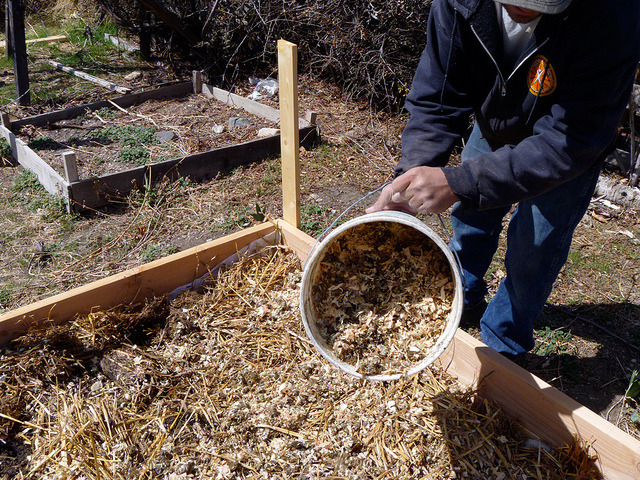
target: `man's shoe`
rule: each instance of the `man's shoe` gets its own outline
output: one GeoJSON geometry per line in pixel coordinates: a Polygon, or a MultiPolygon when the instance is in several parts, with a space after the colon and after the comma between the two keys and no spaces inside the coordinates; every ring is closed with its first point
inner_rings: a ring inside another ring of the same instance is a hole
{"type": "Polygon", "coordinates": [[[523,368],[526,368],[527,363],[525,354],[521,354],[515,355],[508,353],[504,352],[500,352],[502,356],[523,368]]]}
{"type": "Polygon", "coordinates": [[[482,317],[488,305],[486,301],[482,299],[482,301],[472,306],[465,306],[462,313],[459,326],[464,329],[469,328],[478,328],[482,317]]]}

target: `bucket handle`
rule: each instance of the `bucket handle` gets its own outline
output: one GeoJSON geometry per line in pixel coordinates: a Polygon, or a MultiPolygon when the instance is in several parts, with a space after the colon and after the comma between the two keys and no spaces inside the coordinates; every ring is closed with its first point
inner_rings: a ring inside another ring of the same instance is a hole
{"type": "MultiPolygon", "coordinates": [[[[356,201],[344,210],[317,238],[307,256],[303,266],[303,270],[306,269],[307,263],[313,252],[321,241],[343,216],[363,201],[373,195],[382,190],[382,189],[393,182],[390,181],[385,183],[376,189],[368,193],[364,196],[356,201]]],[[[452,249],[450,249],[455,257],[458,267],[463,287],[466,291],[466,287],[464,273],[460,259],[456,251],[452,249]]],[[[452,238],[448,231],[441,214],[437,214],[439,220],[450,245],[452,242],[452,238]]]]}
{"type": "Polygon", "coordinates": [[[378,188],[370,192],[363,197],[359,199],[353,203],[346,209],[319,235],[306,258],[305,262],[303,266],[303,270],[306,269],[307,262],[311,256],[318,244],[336,224],[340,219],[352,209],[360,203],[369,197],[382,190],[386,186],[392,183],[390,180],[378,188]]]}

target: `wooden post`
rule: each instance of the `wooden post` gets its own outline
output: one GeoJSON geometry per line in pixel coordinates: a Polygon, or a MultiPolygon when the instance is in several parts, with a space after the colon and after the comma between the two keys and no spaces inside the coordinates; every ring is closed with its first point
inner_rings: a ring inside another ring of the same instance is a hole
{"type": "Polygon", "coordinates": [[[11,29],[9,11],[10,13],[10,0],[5,0],[5,53],[7,59],[11,58],[12,54],[12,50],[13,48],[11,40],[11,29]]]}
{"type": "Polygon", "coordinates": [[[300,227],[300,186],[299,141],[297,75],[297,45],[281,39],[278,43],[278,69],[280,112],[281,144],[283,203],[283,219],[296,228],[300,227]]]}
{"type": "Polygon", "coordinates": [[[306,115],[306,119],[310,125],[316,125],[317,123],[317,112],[311,111],[307,111],[306,115]]]}
{"type": "Polygon", "coordinates": [[[69,183],[78,182],[79,178],[77,166],[77,161],[76,157],[75,152],[71,151],[67,151],[62,153],[65,175],[67,182],[69,183]]]}
{"type": "Polygon", "coordinates": [[[139,19],[140,29],[139,33],[140,55],[142,61],[149,61],[151,57],[151,13],[146,9],[142,3],[139,3],[139,19]]]}
{"type": "Polygon", "coordinates": [[[12,51],[14,68],[16,91],[16,96],[18,105],[25,106],[30,106],[30,99],[28,69],[25,33],[24,13],[23,9],[22,0],[8,0],[9,11],[5,13],[9,16],[10,34],[10,42],[12,46],[12,51]]]}
{"type": "Polygon", "coordinates": [[[11,121],[9,116],[7,113],[3,112],[4,113],[0,113],[0,118],[2,126],[6,128],[7,130],[11,131],[11,121]]]}
{"type": "Polygon", "coordinates": [[[195,70],[192,73],[193,77],[192,82],[193,80],[193,90],[194,94],[198,94],[202,93],[202,75],[201,71],[195,70]]]}

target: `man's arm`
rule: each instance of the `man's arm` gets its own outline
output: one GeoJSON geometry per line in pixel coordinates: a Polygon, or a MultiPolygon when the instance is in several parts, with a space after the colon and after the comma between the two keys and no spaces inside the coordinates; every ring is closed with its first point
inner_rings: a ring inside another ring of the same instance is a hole
{"type": "Polygon", "coordinates": [[[434,0],[431,7],[427,28],[427,43],[413,79],[412,86],[406,100],[406,107],[411,115],[402,135],[402,157],[395,171],[396,175],[402,174],[417,166],[446,166],[454,147],[468,128],[470,115],[473,109],[467,94],[462,86],[470,76],[461,53],[452,41],[460,34],[456,31],[463,20],[458,12],[454,11],[446,0],[434,0]]]}
{"type": "Polygon", "coordinates": [[[418,212],[428,214],[441,213],[455,203],[458,199],[449,186],[441,168],[433,167],[414,167],[397,178],[383,189],[378,199],[366,212],[370,213],[382,210],[398,210],[413,214],[418,212]]]}
{"type": "Polygon", "coordinates": [[[532,134],[515,145],[508,145],[455,167],[444,169],[447,181],[467,209],[486,209],[509,205],[544,193],[576,177],[602,160],[615,140],[620,119],[627,105],[635,73],[640,57],[640,3],[617,0],[609,2],[591,1],[576,5],[572,13],[571,35],[559,33],[560,41],[553,47],[567,49],[560,57],[563,61],[557,81],[556,101],[533,125],[532,134]]]}

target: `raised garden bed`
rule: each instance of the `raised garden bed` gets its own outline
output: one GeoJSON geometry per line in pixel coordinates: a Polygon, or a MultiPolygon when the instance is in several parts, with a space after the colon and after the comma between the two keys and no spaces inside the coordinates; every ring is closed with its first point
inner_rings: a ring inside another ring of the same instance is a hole
{"type": "MultiPolygon", "coordinates": [[[[488,348],[459,329],[451,346],[440,359],[439,366],[464,387],[477,387],[481,397],[497,402],[503,411],[523,426],[530,436],[554,447],[572,443],[576,435],[597,454],[599,467],[607,479],[636,479],[640,461],[640,443],[602,418],[488,348]]],[[[289,247],[303,263],[315,240],[282,220],[262,224],[231,235],[7,313],[0,317],[0,341],[6,344],[31,325],[53,326],[74,319],[77,315],[110,311],[118,306],[139,303],[174,292],[215,269],[222,263],[232,263],[239,252],[262,239],[289,247]]],[[[401,457],[401,443],[392,446],[374,441],[375,435],[385,438],[385,425],[392,420],[403,425],[416,413],[401,413],[402,405],[389,403],[402,390],[415,391],[424,379],[416,376],[375,389],[388,412],[378,434],[376,428],[370,431],[372,444],[358,446],[357,441],[343,460],[369,452],[378,468],[391,472],[410,461],[401,457]]],[[[340,398],[324,398],[309,412],[324,439],[311,437],[296,419],[269,420],[246,427],[253,432],[271,432],[275,437],[265,434],[270,441],[284,442],[292,448],[321,454],[323,442],[330,441],[331,430],[324,430],[333,408],[323,415],[323,409],[334,402],[341,402],[340,398]]],[[[262,372],[260,377],[246,377],[246,395],[257,394],[251,389],[262,375],[280,375],[279,360],[270,367],[267,358],[275,353],[275,344],[269,343],[258,349],[258,355],[267,363],[262,366],[252,358],[248,364],[262,372]]],[[[290,338],[285,342],[292,356],[300,349],[308,353],[311,347],[293,326],[299,322],[294,313],[283,301],[279,316],[285,319],[290,338]]],[[[219,452],[210,450],[224,461],[227,474],[233,469],[249,473],[259,467],[254,458],[239,447],[235,455],[227,455],[229,445],[219,452]]],[[[193,417],[183,417],[178,404],[166,412],[162,438],[167,439],[188,424],[193,426],[193,417]]],[[[114,363],[125,364],[129,354],[142,366],[151,359],[135,350],[112,353],[103,369],[114,363]]],[[[213,340],[231,348],[231,344],[223,338],[239,320],[230,317],[216,329],[222,336],[213,340]]],[[[355,397],[358,391],[371,393],[371,387],[354,380],[347,383],[343,392],[355,397]]],[[[213,426],[215,415],[227,415],[235,403],[230,397],[227,403],[216,403],[210,413],[213,426]]],[[[237,339],[267,339],[266,334],[247,330],[232,335],[237,339]]],[[[177,460],[181,455],[176,451],[162,453],[162,446],[157,439],[155,454],[177,460]]],[[[424,435],[425,424],[407,428],[406,433],[424,435]]],[[[499,436],[469,447],[485,448],[501,440],[499,436]]],[[[286,383],[293,371],[281,377],[282,393],[295,386],[286,383]]],[[[333,458],[331,469],[315,472],[319,474],[339,471],[339,458],[333,458]]],[[[325,373],[344,383],[329,364],[325,373]]],[[[196,315],[205,315],[206,306],[200,303],[196,315]]],[[[224,443],[224,437],[216,430],[209,433],[224,443]]],[[[246,346],[232,354],[249,355],[246,346]]],[[[261,322],[256,316],[246,327],[261,322]]],[[[224,285],[219,285],[221,298],[225,297],[224,285]]],[[[277,470],[279,458],[270,458],[277,470]]],[[[217,389],[210,394],[217,395],[223,390],[217,389]]],[[[228,432],[236,438],[237,430],[228,432]]],[[[470,453],[463,448],[464,458],[470,453]]],[[[546,455],[541,449],[537,454],[546,455]]]]}
{"type": "MultiPolygon", "coordinates": [[[[279,110],[208,85],[202,85],[194,73],[194,81],[181,83],[9,122],[5,121],[0,133],[11,145],[14,158],[26,168],[33,171],[48,192],[64,197],[69,212],[102,207],[125,196],[132,190],[168,178],[172,180],[183,177],[195,182],[208,180],[220,174],[280,153],[280,134],[256,138],[260,128],[279,128],[279,110]],[[248,119],[249,125],[233,126],[233,118],[248,119]]],[[[299,143],[308,148],[319,141],[318,127],[305,119],[299,119],[299,143]]]]}

